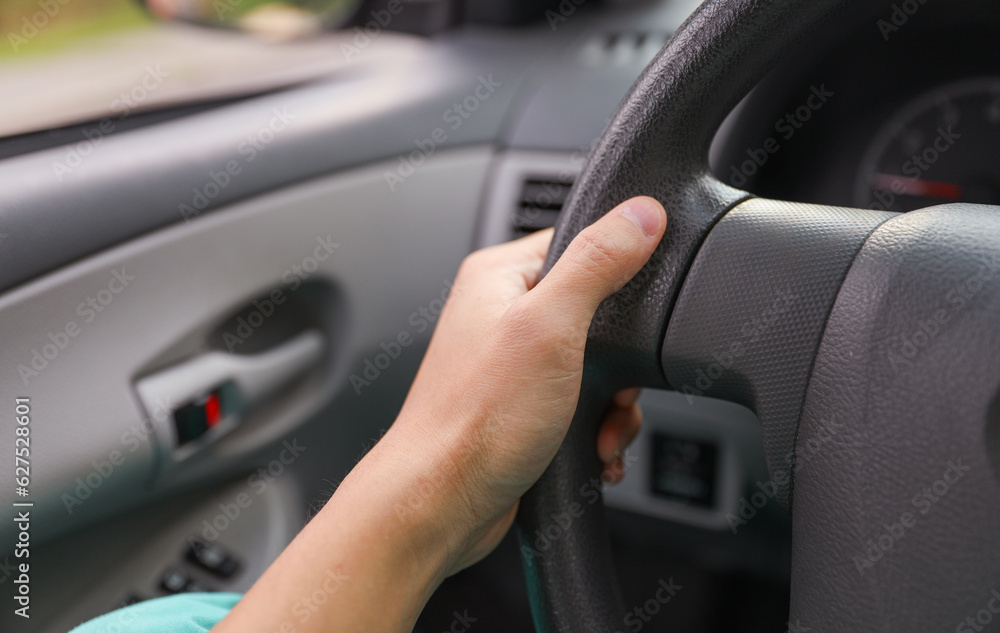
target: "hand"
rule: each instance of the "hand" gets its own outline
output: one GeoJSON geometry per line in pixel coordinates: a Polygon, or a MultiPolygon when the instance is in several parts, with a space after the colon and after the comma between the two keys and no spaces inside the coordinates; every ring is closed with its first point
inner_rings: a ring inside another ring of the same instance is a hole
{"type": "MultiPolygon", "coordinates": [[[[494,549],[513,522],[519,499],[540,476],[559,448],[575,411],[581,385],[584,351],[589,325],[598,304],[623,286],[645,263],[662,237],[666,222],[664,209],[652,198],[635,198],[621,205],[578,236],[546,277],[536,285],[553,231],[543,231],[517,241],[473,253],[463,263],[420,370],[389,439],[417,463],[435,462],[446,465],[448,483],[440,486],[453,510],[441,513],[459,533],[449,574],[474,563],[494,549]]],[[[609,408],[598,439],[598,453],[605,465],[605,481],[616,482],[622,477],[621,451],[635,437],[642,419],[635,389],[618,393],[609,408]]]]}
{"type": "MultiPolygon", "coordinates": [[[[330,500],[212,633],[358,631],[411,631],[422,607],[443,578],[481,559],[497,545],[512,523],[519,499],[542,474],[566,435],[580,392],[586,335],[597,306],[638,272],[658,245],[667,223],[663,207],[650,198],[635,198],[620,205],[579,235],[544,279],[536,284],[552,234],[551,230],[472,254],[463,264],[417,376],[395,424],[340,485],[330,500]]],[[[635,435],[641,422],[634,389],[616,395],[598,436],[598,451],[611,482],[621,477],[620,451],[635,435]]]]}

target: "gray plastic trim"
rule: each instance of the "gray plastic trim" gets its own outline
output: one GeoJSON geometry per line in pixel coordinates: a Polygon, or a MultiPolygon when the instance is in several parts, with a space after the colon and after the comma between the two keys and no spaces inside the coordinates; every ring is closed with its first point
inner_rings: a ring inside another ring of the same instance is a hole
{"type": "MultiPolygon", "coordinates": [[[[27,620],[13,615],[11,608],[0,611],[0,629],[20,633],[63,633],[83,622],[118,608],[131,593],[145,599],[165,595],[159,587],[160,577],[169,568],[180,568],[192,578],[217,591],[245,592],[294,538],[306,522],[307,508],[294,473],[286,472],[262,485],[263,480],[244,477],[193,499],[189,497],[167,501],[157,507],[124,516],[120,520],[74,534],[31,552],[31,618],[27,620]],[[185,549],[192,537],[208,540],[236,556],[241,566],[231,578],[221,579],[184,560],[185,549]]],[[[113,620],[107,631],[128,631],[132,620],[113,620]]]]}
{"type": "MultiPolygon", "coordinates": [[[[93,147],[80,129],[80,142],[0,161],[0,235],[0,292],[149,231],[182,221],[180,205],[191,205],[199,193],[207,198],[201,213],[211,213],[237,200],[366,163],[409,156],[440,127],[446,137],[433,151],[478,144],[587,153],[655,47],[659,36],[672,32],[697,6],[696,0],[664,0],[596,11],[575,10],[559,21],[516,30],[467,27],[429,40],[382,31],[346,69],[326,79],[166,122],[107,136],[93,147]],[[595,43],[617,34],[642,32],[654,34],[628,55],[594,60],[595,43]],[[232,163],[241,170],[211,198],[213,174],[224,174],[232,163]],[[262,150],[251,152],[250,139],[272,135],[266,129],[285,125],[262,150]],[[468,100],[476,109],[468,116],[456,115],[455,106],[468,100]],[[73,155],[73,168],[56,170],[56,163],[67,165],[73,155]]],[[[337,39],[331,39],[330,56],[344,56],[337,39]]]]}
{"type": "MultiPolygon", "coordinates": [[[[237,200],[340,170],[384,159],[408,156],[433,140],[433,153],[459,146],[494,142],[531,56],[560,43],[558,38],[538,38],[530,45],[498,47],[496,39],[481,34],[477,39],[424,40],[383,32],[365,49],[372,62],[360,61],[330,79],[251,99],[161,124],[104,137],[98,145],[81,136],[81,142],[0,161],[0,233],[6,235],[0,248],[0,290],[5,290],[55,268],[150,231],[184,221],[184,214],[207,214],[237,200]],[[453,108],[466,102],[476,110],[464,118],[453,108]],[[392,54],[376,55],[381,45],[392,54]]],[[[339,47],[331,43],[330,55],[344,55],[339,47]]]]}

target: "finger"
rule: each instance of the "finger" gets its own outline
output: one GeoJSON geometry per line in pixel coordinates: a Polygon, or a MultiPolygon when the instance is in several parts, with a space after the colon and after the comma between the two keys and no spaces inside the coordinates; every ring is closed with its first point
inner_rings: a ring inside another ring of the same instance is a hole
{"type": "Polygon", "coordinates": [[[624,465],[623,460],[619,458],[609,464],[604,465],[601,477],[603,481],[609,484],[618,484],[624,477],[624,465]]]}
{"type": "Polygon", "coordinates": [[[598,455],[603,464],[610,464],[621,457],[625,449],[636,437],[641,427],[642,419],[642,412],[637,403],[626,407],[611,406],[602,424],[598,434],[598,455]]]}
{"type": "Polygon", "coordinates": [[[526,291],[534,288],[538,281],[555,231],[550,228],[534,232],[513,242],[520,250],[521,257],[519,259],[525,264],[519,269],[524,279],[526,291]]]}
{"type": "Polygon", "coordinates": [[[597,306],[606,298],[618,290],[642,268],[661,239],[667,223],[666,213],[661,204],[651,197],[635,197],[621,204],[576,236],[550,271],[535,289],[535,299],[554,308],[557,314],[572,320],[574,325],[589,325],[597,306]]]}
{"type": "Polygon", "coordinates": [[[502,305],[524,294],[534,287],[541,272],[553,233],[553,229],[546,229],[513,241],[481,249],[472,253],[465,258],[458,273],[452,295],[468,294],[487,302],[492,301],[502,305]]]}
{"type": "Polygon", "coordinates": [[[547,229],[536,231],[516,240],[509,243],[525,250],[524,252],[543,258],[547,255],[548,250],[554,234],[554,229],[548,227],[547,229]]]}
{"type": "Polygon", "coordinates": [[[473,253],[473,257],[482,263],[484,267],[508,265],[512,262],[518,262],[526,260],[545,259],[554,233],[553,229],[549,228],[535,232],[523,237],[507,242],[484,248],[473,253]]]}
{"type": "Polygon", "coordinates": [[[636,402],[641,392],[641,388],[632,388],[618,392],[614,397],[614,404],[621,407],[626,407],[630,406],[636,402]]]}

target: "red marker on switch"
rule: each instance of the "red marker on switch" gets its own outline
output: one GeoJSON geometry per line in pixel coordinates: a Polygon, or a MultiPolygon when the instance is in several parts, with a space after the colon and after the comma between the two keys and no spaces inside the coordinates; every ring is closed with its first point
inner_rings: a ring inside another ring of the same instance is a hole
{"type": "Polygon", "coordinates": [[[207,398],[204,407],[207,426],[211,428],[215,427],[221,419],[221,411],[219,397],[216,393],[212,393],[207,398]]]}

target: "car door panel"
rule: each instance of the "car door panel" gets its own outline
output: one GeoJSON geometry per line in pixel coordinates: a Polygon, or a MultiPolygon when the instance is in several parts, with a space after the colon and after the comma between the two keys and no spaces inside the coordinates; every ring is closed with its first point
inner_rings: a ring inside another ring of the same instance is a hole
{"type": "MultiPolygon", "coordinates": [[[[444,295],[459,263],[473,242],[476,206],[491,156],[489,148],[469,148],[432,156],[407,182],[406,195],[388,190],[382,174],[392,163],[380,163],[265,195],[217,213],[144,236],[0,296],[0,340],[4,340],[2,400],[31,397],[35,452],[31,494],[35,500],[33,536],[40,541],[104,517],[181,486],[242,467],[254,452],[286,436],[333,398],[360,398],[368,385],[350,381],[350,374],[364,377],[364,360],[407,331],[414,351],[430,336],[430,323],[419,329],[404,318],[414,309],[444,295]],[[185,460],[183,468],[168,468],[172,448],[160,446],[148,429],[172,424],[171,414],[184,402],[163,403],[164,411],[142,410],[134,387],[138,379],[212,350],[239,353],[274,317],[265,313],[258,328],[243,329],[230,315],[259,297],[294,299],[310,283],[328,289],[299,310],[321,310],[314,322],[326,337],[327,352],[321,363],[278,395],[275,406],[248,412],[234,431],[185,460]],[[232,338],[211,337],[222,327],[232,338]]],[[[4,508],[4,535],[12,534],[11,508],[4,508]]],[[[3,454],[1,466],[13,471],[13,454],[3,454]]]]}

